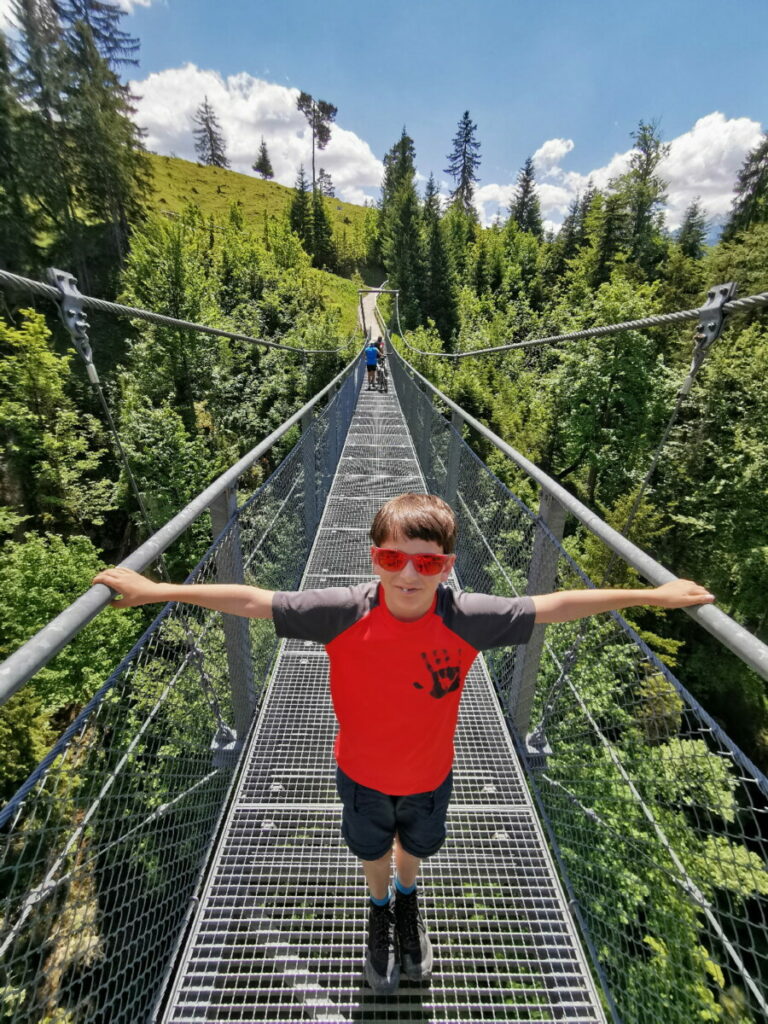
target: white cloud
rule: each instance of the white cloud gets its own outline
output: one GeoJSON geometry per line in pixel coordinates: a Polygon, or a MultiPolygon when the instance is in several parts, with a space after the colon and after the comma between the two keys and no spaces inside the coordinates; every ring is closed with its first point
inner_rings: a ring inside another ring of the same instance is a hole
{"type": "Polygon", "coordinates": [[[152,5],[153,0],[114,0],[116,6],[123,10],[127,13],[132,14],[135,7],[139,6],[144,7],[148,7],[152,5]]]}
{"type": "Polygon", "coordinates": [[[671,141],[669,154],[659,166],[660,176],[669,182],[667,224],[672,229],[679,227],[685,210],[696,196],[700,197],[702,207],[707,217],[714,221],[722,221],[730,211],[735,181],[746,156],[759,142],[762,136],[760,124],[745,117],[727,120],[721,112],[714,112],[699,119],[690,131],[671,141]]]}
{"type": "MultiPolygon", "coordinates": [[[[244,72],[224,78],[216,72],[188,64],[180,68],[168,69],[131,83],[132,90],[139,98],[135,120],[147,131],[146,146],[154,151],[195,161],[192,117],[206,95],[225,135],[227,155],[233,170],[252,175],[251,167],[258,154],[261,136],[265,139],[277,182],[293,187],[301,163],[311,174],[311,136],[307,122],[295,105],[300,90],[264,81],[244,72]]],[[[338,196],[345,201],[360,203],[377,196],[384,166],[373,154],[367,143],[352,132],[334,123],[328,147],[316,155],[316,168],[323,167],[331,176],[338,196]]]]}
{"type": "MultiPolygon", "coordinates": [[[[685,210],[696,196],[700,197],[702,209],[712,223],[721,222],[729,212],[737,174],[746,156],[762,138],[761,124],[746,117],[727,119],[724,114],[715,111],[697,120],[692,129],[669,142],[669,154],[659,165],[658,173],[668,184],[667,193],[666,224],[669,230],[676,230],[680,225],[685,210]]],[[[584,174],[563,169],[559,164],[575,146],[571,139],[549,139],[533,154],[538,176],[537,187],[545,226],[558,230],[572,200],[585,190],[590,180],[596,188],[604,189],[611,179],[625,172],[629,166],[632,149],[614,155],[607,164],[584,174]]],[[[477,205],[483,225],[490,224],[500,207],[505,214],[515,186],[490,184],[477,191],[477,205]]]]}
{"type": "Polygon", "coordinates": [[[574,142],[570,139],[552,139],[546,141],[533,155],[533,162],[538,172],[544,174],[555,169],[564,156],[574,148],[574,142]]]}

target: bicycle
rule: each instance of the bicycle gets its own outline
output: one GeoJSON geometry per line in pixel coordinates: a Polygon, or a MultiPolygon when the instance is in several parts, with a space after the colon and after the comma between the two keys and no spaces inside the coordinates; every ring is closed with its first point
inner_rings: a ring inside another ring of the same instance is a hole
{"type": "Polygon", "coordinates": [[[374,385],[380,392],[385,393],[388,391],[388,371],[383,357],[378,361],[376,372],[374,385]]]}

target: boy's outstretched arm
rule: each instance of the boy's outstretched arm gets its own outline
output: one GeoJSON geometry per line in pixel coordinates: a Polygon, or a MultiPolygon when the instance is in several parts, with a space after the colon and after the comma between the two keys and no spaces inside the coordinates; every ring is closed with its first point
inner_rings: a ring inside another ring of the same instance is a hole
{"type": "Polygon", "coordinates": [[[570,621],[607,611],[640,606],[656,606],[666,608],[678,608],[713,603],[716,599],[709,591],[692,581],[678,579],[655,588],[643,589],[591,589],[562,591],[544,595],[532,596],[536,611],[535,622],[543,624],[570,621]]]}
{"type": "Polygon", "coordinates": [[[110,602],[113,607],[131,607],[151,603],[182,602],[234,615],[251,618],[272,618],[272,598],[274,592],[251,586],[232,584],[197,584],[183,585],[156,583],[130,569],[120,567],[102,571],[93,578],[92,582],[106,585],[118,594],[118,598],[110,602]]]}

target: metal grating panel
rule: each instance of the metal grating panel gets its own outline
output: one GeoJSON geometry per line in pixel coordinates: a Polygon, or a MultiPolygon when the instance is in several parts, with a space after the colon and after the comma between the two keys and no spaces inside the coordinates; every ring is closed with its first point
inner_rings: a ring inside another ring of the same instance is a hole
{"type": "MultiPolygon", "coordinates": [[[[341,842],[332,750],[335,722],[327,690],[327,662],[322,646],[287,640],[282,649],[164,1019],[170,1024],[195,1021],[272,1022],[317,1021],[577,1021],[581,1024],[603,1020],[586,965],[482,659],[478,659],[467,680],[457,735],[454,796],[448,816],[449,840],[438,856],[422,865],[422,908],[435,946],[436,968],[430,983],[403,982],[395,997],[375,997],[362,979],[367,892],[359,865],[341,842]]],[[[381,501],[407,490],[425,490],[394,391],[385,395],[362,390],[302,586],[348,585],[371,577],[368,530],[381,501]]]]}

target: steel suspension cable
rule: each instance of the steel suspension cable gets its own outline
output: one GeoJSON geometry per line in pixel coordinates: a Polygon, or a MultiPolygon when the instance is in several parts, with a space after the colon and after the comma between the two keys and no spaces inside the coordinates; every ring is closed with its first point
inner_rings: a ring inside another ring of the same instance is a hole
{"type": "MultiPolygon", "coordinates": [[[[244,341],[274,349],[303,354],[332,354],[340,352],[340,349],[307,349],[284,345],[263,339],[258,339],[239,333],[182,320],[140,308],[132,307],[89,296],[81,296],[84,306],[101,311],[143,320],[165,326],[187,329],[215,336],[244,341]]],[[[56,287],[17,275],[0,269],[0,285],[22,288],[58,303],[61,301],[61,293],[56,287]]]]}
{"type": "MultiPolygon", "coordinates": [[[[483,355],[567,341],[606,336],[618,331],[661,326],[674,323],[699,319],[704,311],[700,308],[690,310],[685,310],[664,314],[652,315],[644,318],[547,337],[522,341],[505,345],[456,353],[438,352],[418,349],[407,341],[402,332],[397,315],[398,332],[404,343],[411,350],[421,355],[458,360],[472,356],[483,355]]],[[[722,307],[723,313],[730,314],[768,305],[768,291],[755,295],[726,302],[722,307]]]]}

